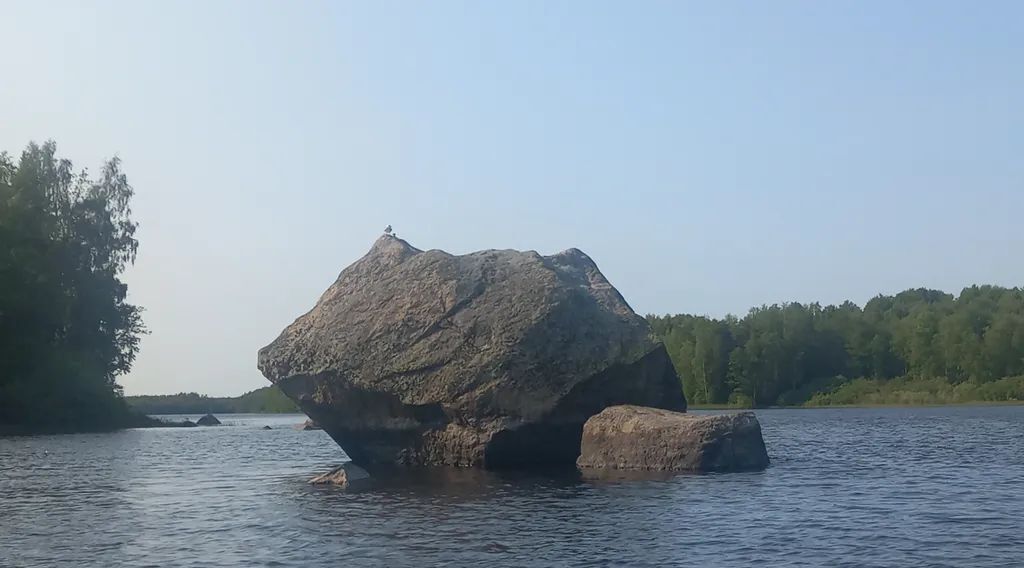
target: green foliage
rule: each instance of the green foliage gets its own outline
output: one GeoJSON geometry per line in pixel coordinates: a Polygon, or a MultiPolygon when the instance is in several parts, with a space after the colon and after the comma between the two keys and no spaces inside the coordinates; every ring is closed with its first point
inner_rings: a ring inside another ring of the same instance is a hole
{"type": "Polygon", "coordinates": [[[298,407],[275,386],[269,386],[248,392],[238,397],[209,397],[195,393],[181,393],[173,395],[154,395],[127,397],[128,404],[138,412],[149,415],[170,414],[243,413],[290,413],[299,411],[298,407]]]}
{"type": "Polygon", "coordinates": [[[855,405],[886,405],[890,404],[905,405],[950,404],[973,402],[1017,402],[1024,401],[1024,376],[1002,378],[992,382],[982,383],[966,382],[954,383],[944,378],[917,379],[904,377],[889,380],[860,378],[841,385],[831,391],[816,394],[807,401],[806,406],[855,405]]]}
{"type": "Polygon", "coordinates": [[[794,303],[753,308],[742,320],[731,316],[721,320],[689,315],[647,316],[655,333],[663,340],[683,383],[684,391],[692,404],[730,404],[740,406],[796,405],[811,400],[818,404],[848,404],[832,400],[880,400],[887,395],[910,404],[932,400],[1009,400],[998,396],[1014,396],[1013,382],[1002,378],[1024,375],[1024,290],[991,286],[974,286],[964,289],[958,297],[935,290],[917,289],[872,299],[862,308],[848,301],[838,306],[794,303]],[[898,381],[870,396],[865,390],[888,384],[899,376],[915,383],[915,389],[900,390],[898,381]],[[852,382],[842,377],[867,377],[852,382]],[[946,396],[945,388],[960,390],[946,396]]]}
{"type": "Polygon", "coordinates": [[[5,153],[0,155],[0,428],[9,429],[60,431],[119,427],[132,421],[115,378],[129,370],[138,350],[139,338],[144,331],[140,308],[126,301],[127,287],[119,278],[126,266],[134,261],[138,245],[129,204],[133,192],[116,158],[107,162],[95,180],[84,172],[76,173],[69,161],[57,158],[53,141],[40,146],[31,143],[16,163],[5,153]]]}
{"type": "Polygon", "coordinates": [[[235,405],[235,412],[252,413],[286,413],[299,412],[299,408],[281,390],[274,386],[268,386],[243,394],[235,405]]]}

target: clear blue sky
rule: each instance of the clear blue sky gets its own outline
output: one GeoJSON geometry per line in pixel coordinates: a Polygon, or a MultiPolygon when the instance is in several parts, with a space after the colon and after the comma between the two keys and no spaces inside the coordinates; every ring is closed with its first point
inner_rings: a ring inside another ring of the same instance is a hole
{"type": "Polygon", "coordinates": [[[1024,2],[440,2],[315,3],[311,2],[35,2],[3,2],[0,20],[0,148],[16,154],[29,140],[55,139],[62,154],[93,170],[116,153],[135,187],[141,246],[138,262],[127,276],[132,300],[144,306],[150,329],[134,372],[121,380],[129,394],[187,391],[232,395],[266,384],[255,368],[256,351],[313,304],[342,268],[363,254],[388,223],[417,247],[463,252],[486,248],[516,248],[551,253],[574,246],[587,251],[638,312],[744,313],[751,305],[786,301],[863,302],[876,294],[925,285],[955,292],[972,283],[1024,285],[1024,2]]]}

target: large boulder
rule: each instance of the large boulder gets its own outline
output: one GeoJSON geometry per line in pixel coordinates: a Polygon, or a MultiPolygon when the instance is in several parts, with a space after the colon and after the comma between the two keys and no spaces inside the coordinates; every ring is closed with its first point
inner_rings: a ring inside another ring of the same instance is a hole
{"type": "Polygon", "coordinates": [[[625,405],[608,408],[588,420],[584,427],[581,450],[577,465],[582,469],[594,468],[605,469],[709,472],[759,470],[766,468],[769,462],[759,422],[752,412],[716,415],[694,415],[636,406],[625,405]]]}
{"type": "Polygon", "coordinates": [[[652,338],[646,321],[635,313],[584,252],[574,249],[550,256],[511,250],[488,250],[459,256],[436,250],[422,251],[393,236],[384,235],[362,259],[345,268],[311,311],[300,317],[259,353],[259,369],[332,437],[358,465],[381,464],[481,466],[491,468],[573,463],[578,455],[583,422],[609,405],[630,403],[685,411],[681,385],[663,346],[652,338]]]}

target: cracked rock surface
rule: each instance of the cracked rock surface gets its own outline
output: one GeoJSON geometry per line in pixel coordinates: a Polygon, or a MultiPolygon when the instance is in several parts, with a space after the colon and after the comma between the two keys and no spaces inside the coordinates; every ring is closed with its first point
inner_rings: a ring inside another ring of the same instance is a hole
{"type": "Polygon", "coordinates": [[[645,319],[638,317],[585,253],[572,249],[546,257],[531,251],[489,250],[456,256],[439,250],[422,251],[391,235],[382,236],[365,256],[344,270],[311,311],[300,317],[259,353],[259,369],[309,415],[359,464],[449,465],[497,468],[574,463],[579,453],[583,422],[612,404],[634,404],[685,411],[680,383],[663,346],[652,339],[645,319]]]}

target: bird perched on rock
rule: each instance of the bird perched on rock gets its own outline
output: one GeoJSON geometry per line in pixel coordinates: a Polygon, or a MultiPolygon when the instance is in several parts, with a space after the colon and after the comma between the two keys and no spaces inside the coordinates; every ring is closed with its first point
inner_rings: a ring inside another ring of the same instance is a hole
{"type": "Polygon", "coordinates": [[[384,234],[388,235],[392,235],[393,233],[392,225],[388,224],[384,231],[384,234]]]}

